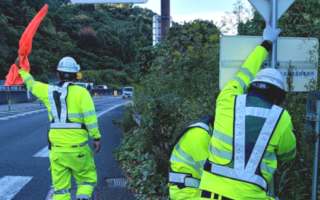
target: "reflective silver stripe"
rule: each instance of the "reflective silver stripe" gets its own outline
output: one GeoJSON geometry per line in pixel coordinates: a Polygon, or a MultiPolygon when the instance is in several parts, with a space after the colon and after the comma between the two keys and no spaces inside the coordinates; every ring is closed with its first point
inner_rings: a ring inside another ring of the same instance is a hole
{"type": "MultiPolygon", "coordinates": [[[[256,142],[253,151],[245,168],[244,163],[245,155],[244,151],[245,139],[242,137],[245,137],[245,117],[242,115],[245,113],[246,95],[238,95],[236,100],[235,125],[235,131],[234,135],[235,139],[234,150],[234,169],[223,166],[217,165],[211,162],[211,173],[217,174],[226,177],[241,181],[248,182],[259,186],[267,190],[267,183],[264,178],[260,176],[255,174],[255,172],[260,163],[262,156],[267,157],[273,158],[275,156],[268,152],[264,153],[269,141],[281,115],[283,110],[279,107],[274,105],[270,111],[268,116],[264,124],[256,142]]],[[[271,174],[275,173],[274,172],[275,168],[269,167],[264,163],[266,162],[261,162],[261,170],[265,171],[271,174]]]]}
{"type": "Polygon", "coordinates": [[[30,80],[34,80],[34,78],[32,77],[28,77],[24,80],[24,84],[28,84],[26,83],[30,80]]]}
{"type": "Polygon", "coordinates": [[[174,162],[177,162],[187,165],[193,169],[201,176],[202,174],[202,172],[196,164],[189,162],[181,158],[174,154],[172,154],[170,160],[174,162]]]}
{"type": "Polygon", "coordinates": [[[90,197],[86,195],[82,194],[80,195],[79,196],[78,194],[77,199],[82,199],[80,198],[86,199],[90,199],[90,197]]]}
{"type": "Polygon", "coordinates": [[[228,160],[231,160],[232,158],[232,152],[231,152],[224,150],[218,148],[213,146],[210,141],[209,149],[212,155],[228,160]]]}
{"type": "Polygon", "coordinates": [[[246,101],[246,95],[238,95],[236,99],[235,118],[235,123],[234,132],[235,130],[234,137],[235,137],[234,144],[234,170],[239,171],[243,171],[245,167],[245,121],[246,101]]]}
{"type": "Polygon", "coordinates": [[[196,123],[192,125],[188,126],[188,128],[200,127],[201,128],[207,131],[209,135],[211,135],[210,132],[210,127],[206,124],[201,122],[197,122],[199,123],[196,123]]]}
{"type": "Polygon", "coordinates": [[[276,155],[277,154],[273,153],[266,151],[263,158],[264,159],[268,160],[273,161],[277,160],[276,155]]]}
{"type": "Polygon", "coordinates": [[[261,170],[262,170],[272,175],[273,175],[276,169],[277,168],[274,168],[269,166],[268,167],[266,163],[262,161],[260,167],[261,165],[261,170]]]}
{"type": "Polygon", "coordinates": [[[50,126],[50,128],[55,129],[81,129],[82,127],[82,125],[81,124],[73,123],[51,123],[50,126]]]}
{"type": "Polygon", "coordinates": [[[70,193],[70,189],[64,189],[60,190],[54,191],[54,194],[63,194],[70,193]]]}
{"type": "Polygon", "coordinates": [[[189,176],[188,175],[188,174],[177,173],[171,172],[169,174],[169,182],[172,183],[184,183],[185,179],[185,177],[189,176]]]}
{"type": "Polygon", "coordinates": [[[193,187],[198,188],[200,184],[200,180],[196,179],[197,178],[188,177],[186,177],[191,175],[186,174],[170,172],[169,175],[169,182],[172,183],[181,183],[185,184],[186,187],[193,187]]]}
{"type": "Polygon", "coordinates": [[[267,118],[269,116],[270,110],[270,109],[263,108],[253,107],[246,107],[246,115],[249,116],[259,117],[263,118],[267,118]]]}
{"type": "Polygon", "coordinates": [[[268,144],[269,140],[271,137],[274,129],[278,122],[278,120],[281,116],[283,110],[279,107],[274,105],[271,110],[269,115],[264,124],[261,131],[255,144],[255,146],[250,157],[245,170],[248,173],[254,173],[256,170],[268,144]]]}
{"type": "Polygon", "coordinates": [[[179,143],[177,143],[175,147],[176,150],[179,155],[186,160],[188,160],[190,162],[195,164],[195,162],[193,158],[181,148],[179,143]]]}
{"type": "Polygon", "coordinates": [[[83,114],[81,113],[68,113],[68,118],[83,118],[83,114]]]}
{"type": "Polygon", "coordinates": [[[290,157],[291,156],[295,153],[296,149],[295,147],[294,149],[289,152],[281,154],[282,155],[278,155],[278,158],[290,157]]]}
{"type": "Polygon", "coordinates": [[[233,145],[233,137],[219,131],[215,129],[214,129],[212,137],[213,137],[227,144],[232,145],[233,145]]]}
{"type": "Polygon", "coordinates": [[[68,94],[68,84],[69,86],[70,82],[65,82],[62,87],[61,90],[62,92],[60,98],[61,106],[61,110],[60,123],[66,123],[67,117],[67,111],[66,98],[68,94]]]}
{"type": "Polygon", "coordinates": [[[200,182],[200,180],[194,178],[188,177],[186,178],[185,179],[185,186],[188,187],[192,187],[199,188],[200,182]]]}
{"type": "Polygon", "coordinates": [[[200,167],[198,168],[203,168],[205,163],[206,163],[206,160],[202,160],[200,161],[196,161],[196,165],[200,167]]]}
{"type": "Polygon", "coordinates": [[[35,82],[32,82],[29,88],[29,90],[32,94],[33,87],[36,82],[37,84],[37,81],[33,81],[35,82]]]}
{"type": "Polygon", "coordinates": [[[86,125],[87,129],[90,130],[98,127],[98,123],[94,123],[92,124],[86,125]]]}
{"type": "Polygon", "coordinates": [[[259,176],[254,174],[254,172],[250,173],[246,173],[245,171],[237,171],[233,169],[223,166],[217,165],[213,163],[211,163],[211,173],[221,175],[225,177],[251,183],[255,184],[260,186],[266,190],[267,188],[267,183],[263,178],[259,176]]]}
{"type": "Polygon", "coordinates": [[[247,85],[245,83],[240,77],[236,76],[235,79],[240,85],[242,88],[244,93],[246,93],[247,89],[247,85]]]}
{"type": "Polygon", "coordinates": [[[50,104],[51,112],[53,118],[55,122],[59,122],[59,119],[56,106],[55,103],[53,95],[53,92],[57,90],[56,89],[55,86],[49,86],[48,91],[48,99],[50,104]]]}
{"type": "Polygon", "coordinates": [[[77,184],[77,186],[88,185],[94,187],[96,186],[94,183],[84,182],[80,184],[77,184]]]}
{"type": "Polygon", "coordinates": [[[240,71],[241,72],[248,76],[249,76],[250,80],[250,83],[253,79],[253,75],[249,70],[248,68],[244,68],[242,67],[240,71]]]}
{"type": "Polygon", "coordinates": [[[91,111],[84,112],[83,115],[84,117],[88,117],[91,116],[96,115],[96,114],[95,110],[91,110],[91,111]]]}

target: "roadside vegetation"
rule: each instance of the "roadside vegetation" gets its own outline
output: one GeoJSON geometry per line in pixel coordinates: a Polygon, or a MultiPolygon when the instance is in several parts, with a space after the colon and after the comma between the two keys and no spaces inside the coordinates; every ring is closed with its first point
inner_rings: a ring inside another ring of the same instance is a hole
{"type": "MultiPolygon", "coordinates": [[[[219,38],[225,27],[218,29],[209,21],[196,21],[179,25],[175,24],[170,30],[168,35],[162,43],[154,47],[147,47],[140,49],[136,57],[138,65],[135,72],[135,79],[139,86],[133,100],[133,105],[129,106],[123,114],[123,119],[118,123],[122,130],[124,136],[118,149],[114,154],[129,181],[126,185],[138,195],[139,199],[168,199],[168,172],[170,153],[170,146],[176,137],[186,126],[199,120],[207,115],[213,114],[215,110],[215,101],[219,93],[218,81],[219,75],[219,38]],[[140,119],[140,126],[132,117],[140,119]]],[[[286,100],[282,106],[290,112],[297,141],[297,156],[292,162],[279,162],[276,173],[276,195],[283,200],[298,200],[311,199],[312,180],[315,134],[309,132],[309,144],[305,140],[305,122],[307,93],[292,92],[292,77],[287,79],[289,87],[286,100]]],[[[319,13],[320,5],[318,1],[306,0],[296,0],[292,7],[284,15],[279,22],[279,26],[282,30],[281,37],[312,37],[319,38],[319,13]]],[[[240,8],[229,14],[238,16],[239,21],[234,23],[240,35],[252,35],[261,36],[266,22],[254,11],[252,19],[246,21],[241,17],[245,11],[240,8]]],[[[310,83],[306,86],[311,92],[320,87],[311,79],[310,83]]],[[[312,55],[318,54],[318,50],[310,53],[312,61],[319,62],[312,55]]],[[[237,0],[234,8],[241,6],[241,1],[237,0]]],[[[296,67],[290,66],[289,70],[294,71],[296,67]]]]}
{"type": "Polygon", "coordinates": [[[33,49],[29,57],[31,69],[31,73],[38,80],[47,82],[47,75],[56,72],[56,68],[60,60],[65,56],[71,56],[80,64],[85,80],[92,82],[96,85],[107,84],[122,86],[128,85],[132,82],[133,74],[133,70],[136,66],[135,57],[137,53],[136,49],[152,45],[152,18],[154,14],[151,10],[134,7],[127,4],[83,5],[72,5],[69,0],[23,0],[21,1],[11,0],[0,1],[0,79],[5,79],[11,65],[16,60],[20,37],[27,26],[32,19],[46,2],[49,6],[49,12],[42,22],[33,40],[33,49]],[[107,73],[92,73],[93,70],[107,73]]]}

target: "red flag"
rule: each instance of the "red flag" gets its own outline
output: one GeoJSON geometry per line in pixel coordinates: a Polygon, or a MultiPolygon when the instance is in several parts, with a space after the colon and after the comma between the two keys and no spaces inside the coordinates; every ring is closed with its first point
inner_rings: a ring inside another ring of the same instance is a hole
{"type": "MultiPolygon", "coordinates": [[[[31,51],[32,47],[32,41],[35,34],[41,22],[47,13],[48,11],[48,7],[49,7],[46,3],[45,5],[38,13],[30,23],[23,34],[20,40],[18,53],[20,56],[20,67],[24,69],[26,71],[30,71],[30,67],[29,62],[27,57],[31,51]]],[[[9,73],[6,77],[5,87],[6,86],[19,85],[23,83],[23,81],[19,73],[19,67],[14,64],[13,64],[10,69],[9,73]]]]}

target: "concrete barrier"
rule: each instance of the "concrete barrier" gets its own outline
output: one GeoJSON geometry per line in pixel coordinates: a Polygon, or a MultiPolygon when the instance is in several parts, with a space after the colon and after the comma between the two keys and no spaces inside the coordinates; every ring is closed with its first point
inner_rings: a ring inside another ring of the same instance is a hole
{"type": "Polygon", "coordinates": [[[104,95],[112,95],[112,96],[114,95],[114,91],[117,91],[118,97],[120,94],[121,96],[123,92],[122,89],[108,89],[104,90],[93,90],[91,91],[91,95],[94,95],[96,92],[99,96],[104,95]]]}

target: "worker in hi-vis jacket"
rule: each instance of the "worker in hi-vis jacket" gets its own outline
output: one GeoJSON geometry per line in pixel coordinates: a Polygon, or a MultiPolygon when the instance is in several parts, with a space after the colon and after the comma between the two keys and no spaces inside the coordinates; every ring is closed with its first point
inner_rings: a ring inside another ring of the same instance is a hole
{"type": "Polygon", "coordinates": [[[296,139],[293,131],[293,127],[289,113],[278,105],[285,99],[285,88],[284,79],[281,74],[276,69],[270,68],[259,70],[281,31],[280,29],[273,30],[268,22],[267,27],[264,31],[262,44],[256,47],[241,68],[240,72],[231,80],[227,84],[218,96],[216,105],[216,115],[214,125],[214,129],[209,146],[209,157],[205,165],[200,184],[201,199],[242,200],[254,199],[259,200],[266,200],[270,197],[267,196],[268,184],[272,178],[277,166],[277,160],[288,161],[294,158],[296,154],[296,139]]]}
{"type": "MultiPolygon", "coordinates": [[[[80,69],[80,67],[72,57],[65,57],[59,63],[57,69],[57,73],[60,83],[56,86],[45,84],[34,80],[30,73],[20,68],[19,72],[29,91],[45,103],[47,108],[50,121],[50,129],[48,134],[51,167],[50,168],[54,189],[53,200],[71,200],[70,194],[71,184],[71,173],[77,184],[77,200],[89,200],[97,182],[97,175],[93,157],[93,153],[87,143],[89,133],[90,137],[94,139],[94,149],[96,154],[100,149],[100,134],[95,109],[92,98],[88,91],[84,88],[73,84],[80,69]]],[[[16,61],[17,66],[19,66],[20,60],[20,56],[16,61]]]]}

